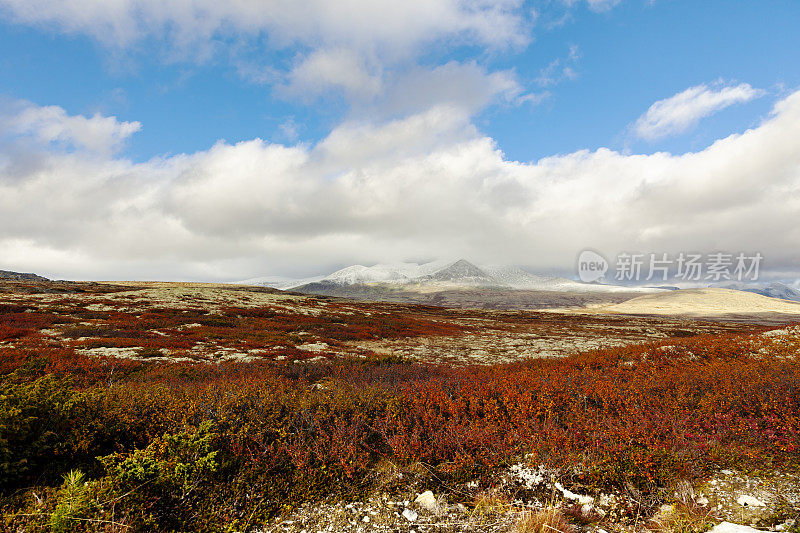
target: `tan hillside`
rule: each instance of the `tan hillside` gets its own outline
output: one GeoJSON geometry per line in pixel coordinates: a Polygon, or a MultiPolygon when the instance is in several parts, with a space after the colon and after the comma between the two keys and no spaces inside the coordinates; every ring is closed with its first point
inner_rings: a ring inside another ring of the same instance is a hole
{"type": "Polygon", "coordinates": [[[685,289],[641,296],[620,303],[594,307],[593,311],[628,314],[679,315],[705,316],[781,314],[800,315],[800,303],[768,297],[744,291],[716,288],[706,288],[702,289],[685,289]]]}

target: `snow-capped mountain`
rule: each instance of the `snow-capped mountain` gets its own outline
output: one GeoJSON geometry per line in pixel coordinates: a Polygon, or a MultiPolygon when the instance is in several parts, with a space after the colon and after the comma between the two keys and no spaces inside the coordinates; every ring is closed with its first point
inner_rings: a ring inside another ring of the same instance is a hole
{"type": "Polygon", "coordinates": [[[322,278],[320,283],[346,285],[383,283],[432,286],[439,286],[443,288],[464,287],[489,287],[536,290],[582,290],[601,291],[620,288],[613,286],[581,283],[564,278],[540,276],[530,273],[519,267],[502,265],[475,265],[463,259],[455,261],[436,261],[422,264],[404,263],[395,265],[381,264],[370,267],[356,265],[342,269],[322,278]]]}
{"type": "Polygon", "coordinates": [[[783,283],[777,282],[773,282],[768,284],[757,284],[735,283],[726,284],[721,288],[726,288],[755,293],[765,296],[787,300],[800,302],[800,292],[792,287],[783,283]]]}
{"type": "Polygon", "coordinates": [[[430,274],[415,279],[417,283],[451,283],[459,285],[480,286],[487,286],[496,285],[497,281],[480,268],[472,264],[465,260],[461,259],[445,267],[430,274]]]}
{"type": "Polygon", "coordinates": [[[321,281],[337,283],[345,285],[352,284],[379,283],[407,283],[435,273],[449,266],[453,262],[446,261],[437,261],[421,264],[414,263],[380,264],[369,267],[361,265],[353,265],[334,272],[326,276],[321,277],[321,281]]]}
{"type": "Polygon", "coordinates": [[[327,288],[339,286],[343,287],[355,285],[388,285],[412,289],[451,289],[484,287],[489,288],[569,292],[656,292],[654,289],[583,283],[559,277],[551,277],[535,275],[519,267],[502,265],[475,265],[463,259],[455,261],[442,260],[419,264],[415,263],[379,264],[373,266],[353,265],[334,272],[326,276],[301,280],[293,280],[289,278],[256,278],[240,282],[282,289],[290,289],[300,287],[310,289],[317,285],[327,288]]]}
{"type": "Polygon", "coordinates": [[[638,292],[646,291],[653,292],[649,290],[640,288],[584,283],[561,277],[544,276],[533,274],[517,266],[497,265],[488,265],[480,267],[500,285],[521,290],[561,291],[580,292],[631,291],[638,292]]]}
{"type": "Polygon", "coordinates": [[[547,277],[543,276],[535,275],[517,266],[497,265],[485,265],[480,268],[488,275],[502,285],[514,288],[525,288],[537,286],[545,286],[558,280],[569,281],[564,278],[547,277]]]}

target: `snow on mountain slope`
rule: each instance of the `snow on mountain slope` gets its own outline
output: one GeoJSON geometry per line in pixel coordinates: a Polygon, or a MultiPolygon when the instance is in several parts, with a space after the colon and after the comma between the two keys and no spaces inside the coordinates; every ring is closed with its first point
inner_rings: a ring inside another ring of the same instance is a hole
{"type": "Polygon", "coordinates": [[[533,274],[519,267],[503,265],[487,265],[479,267],[495,280],[500,285],[514,289],[565,292],[628,292],[645,293],[656,292],[656,289],[645,287],[630,287],[611,285],[593,284],[580,282],[561,277],[543,276],[533,274]]]}
{"type": "Polygon", "coordinates": [[[558,281],[560,282],[575,283],[563,278],[548,278],[531,274],[518,267],[504,266],[477,266],[463,259],[455,261],[437,261],[421,264],[412,263],[390,264],[381,264],[370,267],[357,265],[340,270],[324,277],[323,281],[343,284],[366,283],[400,283],[452,285],[521,288],[544,288],[558,281]]]}
{"type": "Polygon", "coordinates": [[[439,271],[453,262],[447,261],[435,261],[423,264],[411,263],[387,264],[378,264],[370,267],[355,265],[339,270],[323,277],[322,280],[341,284],[374,283],[405,283],[439,271]]]}
{"type": "Polygon", "coordinates": [[[407,283],[424,276],[432,274],[452,264],[454,261],[442,260],[419,264],[415,263],[379,264],[369,267],[361,265],[352,265],[324,276],[302,279],[275,276],[255,278],[241,281],[236,283],[264,286],[281,289],[290,289],[311,283],[322,282],[344,285],[381,283],[407,283]]]}
{"type": "Polygon", "coordinates": [[[543,290],[559,280],[569,281],[564,278],[549,277],[532,274],[517,266],[497,265],[484,265],[480,268],[493,279],[505,286],[522,289],[537,288],[543,288],[543,290]]]}
{"type": "Polygon", "coordinates": [[[361,265],[353,265],[335,272],[323,278],[323,281],[328,281],[346,285],[364,283],[389,282],[402,282],[411,279],[400,269],[385,268],[369,267],[361,265]]]}
{"type": "Polygon", "coordinates": [[[234,284],[247,285],[251,285],[267,287],[282,290],[286,290],[303,285],[316,282],[321,280],[323,276],[318,276],[309,278],[301,279],[277,276],[269,276],[263,277],[253,278],[236,282],[234,284]]]}
{"type": "Polygon", "coordinates": [[[519,267],[503,265],[475,265],[463,259],[455,261],[443,260],[419,264],[415,263],[379,264],[373,266],[353,265],[334,272],[329,275],[306,279],[296,279],[275,277],[246,280],[240,283],[266,286],[285,290],[302,286],[312,283],[319,283],[329,286],[374,285],[385,284],[401,286],[411,289],[437,290],[469,288],[494,288],[545,291],[594,293],[601,292],[627,292],[646,293],[657,292],[657,289],[583,283],[564,278],[535,275],[519,267]]]}
{"type": "Polygon", "coordinates": [[[481,269],[465,260],[461,259],[448,266],[428,275],[417,278],[416,281],[420,283],[437,283],[452,284],[468,286],[490,286],[497,285],[498,282],[481,269]]]}
{"type": "Polygon", "coordinates": [[[720,287],[754,293],[769,297],[793,301],[800,302],[800,292],[788,285],[778,282],[774,282],[769,284],[759,284],[731,283],[720,287]]]}

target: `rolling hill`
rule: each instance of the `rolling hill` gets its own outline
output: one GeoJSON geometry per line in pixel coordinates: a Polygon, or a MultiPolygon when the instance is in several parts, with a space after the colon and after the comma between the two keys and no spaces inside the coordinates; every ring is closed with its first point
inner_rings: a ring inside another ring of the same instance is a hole
{"type": "Polygon", "coordinates": [[[597,312],[644,315],[661,315],[707,317],[742,315],[752,316],[757,315],[797,315],[800,321],[800,303],[766,296],[759,294],[739,290],[716,288],[707,288],[703,289],[685,289],[641,296],[619,303],[594,307],[592,310],[597,312]]]}

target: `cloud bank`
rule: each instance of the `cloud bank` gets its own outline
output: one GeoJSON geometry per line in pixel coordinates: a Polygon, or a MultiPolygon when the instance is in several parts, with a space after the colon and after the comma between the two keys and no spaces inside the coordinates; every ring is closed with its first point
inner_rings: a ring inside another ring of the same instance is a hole
{"type": "MultiPolygon", "coordinates": [[[[352,46],[374,47],[396,51],[413,47],[444,37],[456,38],[461,37],[485,44],[503,46],[527,41],[518,11],[523,3],[519,0],[409,0],[402,2],[387,0],[349,0],[345,2],[275,0],[268,2],[260,0],[240,0],[233,2],[221,2],[214,0],[189,0],[178,2],[164,2],[160,0],[1,0],[0,8],[15,21],[30,24],[45,24],[63,32],[87,34],[110,46],[127,46],[146,37],[167,35],[174,44],[186,45],[233,36],[265,34],[277,45],[348,43],[352,46]]],[[[590,0],[594,3],[604,3],[608,0],[590,0]]]]}
{"type": "Polygon", "coordinates": [[[604,148],[555,156],[528,163],[508,160],[492,139],[482,134],[471,122],[469,109],[441,103],[391,121],[347,120],[316,145],[284,145],[257,139],[235,144],[220,142],[206,150],[134,163],[115,155],[112,148],[140,127],[108,117],[72,117],[60,109],[16,102],[6,106],[0,145],[0,244],[7,267],[67,277],[104,278],[239,279],[261,274],[312,274],[342,264],[465,256],[479,262],[512,263],[571,271],[577,252],[588,246],[612,254],[624,250],[666,252],[761,251],[768,270],[792,272],[800,262],[800,149],[800,91],[777,102],[772,113],[760,126],[719,140],[698,153],[627,155],[604,148]]]}

